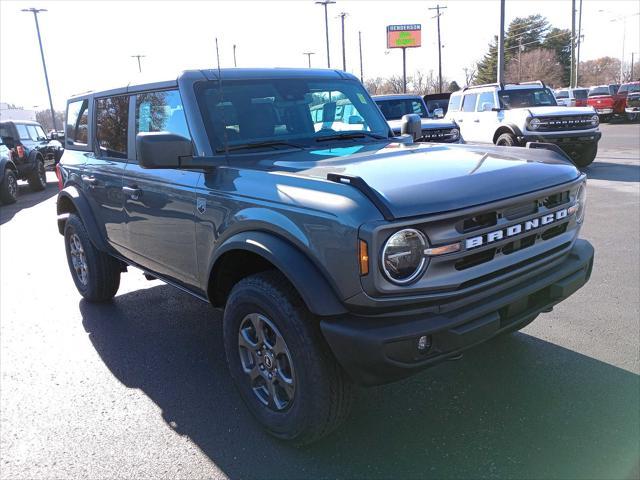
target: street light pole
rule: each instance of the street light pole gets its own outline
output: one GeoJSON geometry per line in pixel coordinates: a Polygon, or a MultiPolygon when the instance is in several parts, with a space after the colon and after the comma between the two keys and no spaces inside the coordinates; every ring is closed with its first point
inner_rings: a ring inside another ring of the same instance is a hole
{"type": "Polygon", "coordinates": [[[307,55],[308,59],[308,68],[311,68],[311,55],[312,55],[316,52],[303,52],[303,55],[307,55]]]}
{"type": "Polygon", "coordinates": [[[325,25],[326,41],[327,63],[327,68],[330,68],[330,56],[329,39],[328,18],[327,5],[337,3],[333,0],[320,0],[315,2],[316,3],[324,6],[325,25]]]}
{"type": "Polygon", "coordinates": [[[346,71],[346,60],[345,39],[345,18],[348,14],[345,12],[341,12],[339,15],[341,18],[342,43],[342,49],[343,67],[343,71],[346,71]]]}
{"type": "Polygon", "coordinates": [[[498,41],[498,53],[497,76],[497,80],[499,84],[503,84],[504,80],[504,35],[505,13],[505,0],[500,0],[500,25],[498,41]]]}
{"type": "Polygon", "coordinates": [[[571,21],[571,44],[570,77],[570,87],[575,89],[576,85],[575,77],[576,67],[576,40],[575,21],[576,5],[575,0],[572,0],[571,5],[572,10],[571,21]]]}
{"type": "Polygon", "coordinates": [[[237,67],[236,56],[236,44],[233,44],[233,55],[234,63],[234,67],[237,67]]]}
{"type": "Polygon", "coordinates": [[[55,114],[53,106],[51,93],[48,76],[44,54],[43,49],[37,14],[41,12],[45,12],[48,10],[44,9],[29,8],[27,9],[22,9],[23,12],[29,12],[33,13],[34,18],[36,27],[39,44],[43,67],[47,90],[50,107],[50,113],[51,111],[53,129],[57,131],[55,118],[55,114]]]}
{"type": "Polygon", "coordinates": [[[582,39],[581,31],[582,9],[582,5],[583,1],[580,0],[579,5],[578,29],[577,42],[577,54],[575,70],[575,83],[577,87],[579,81],[579,77],[580,55],[582,39]]]}
{"type": "Polygon", "coordinates": [[[131,55],[132,58],[137,58],[137,60],[139,68],[139,72],[141,73],[141,61],[140,59],[145,57],[145,55],[141,55],[137,54],[139,55],[131,55]]]}
{"type": "Polygon", "coordinates": [[[440,26],[440,16],[442,15],[440,12],[441,9],[445,9],[448,7],[442,7],[438,5],[435,7],[427,9],[430,10],[436,10],[437,25],[438,43],[438,52],[439,74],[439,93],[442,93],[442,70],[441,53],[442,43],[441,45],[440,26]]]}
{"type": "Polygon", "coordinates": [[[362,44],[361,31],[358,32],[359,44],[359,49],[360,69],[360,78],[362,84],[363,82],[363,69],[362,50],[362,44]]]}

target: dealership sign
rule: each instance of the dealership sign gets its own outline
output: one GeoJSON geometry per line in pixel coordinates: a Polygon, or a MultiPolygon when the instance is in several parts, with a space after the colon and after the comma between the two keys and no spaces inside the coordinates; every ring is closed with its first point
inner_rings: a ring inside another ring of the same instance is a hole
{"type": "Polygon", "coordinates": [[[387,48],[402,48],[421,47],[421,24],[405,24],[403,25],[391,25],[387,26],[387,48]]]}

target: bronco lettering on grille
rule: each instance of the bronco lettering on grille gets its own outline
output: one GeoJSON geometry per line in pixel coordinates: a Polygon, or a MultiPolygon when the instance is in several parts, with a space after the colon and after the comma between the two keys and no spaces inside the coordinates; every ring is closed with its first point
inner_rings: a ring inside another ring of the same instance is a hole
{"type": "Polygon", "coordinates": [[[479,247],[486,244],[517,236],[521,234],[534,230],[566,218],[573,212],[566,208],[552,213],[517,224],[498,230],[493,231],[477,236],[466,239],[465,246],[467,250],[479,247]]]}

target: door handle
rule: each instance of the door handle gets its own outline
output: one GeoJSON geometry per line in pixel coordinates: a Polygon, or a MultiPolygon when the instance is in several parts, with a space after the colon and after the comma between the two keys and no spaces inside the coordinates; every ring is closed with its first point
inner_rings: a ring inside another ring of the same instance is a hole
{"type": "Polygon", "coordinates": [[[457,119],[457,122],[463,122],[463,120],[464,119],[461,118],[457,119]]]}
{"type": "Polygon", "coordinates": [[[474,119],[475,124],[476,123],[479,123],[481,121],[478,119],[474,119]]]}
{"type": "Polygon", "coordinates": [[[133,187],[122,187],[122,191],[133,200],[138,200],[142,195],[143,191],[135,186],[131,186],[133,187]]]}
{"type": "Polygon", "coordinates": [[[99,184],[99,182],[95,177],[91,176],[82,175],[81,178],[83,182],[91,186],[95,186],[99,184]]]}

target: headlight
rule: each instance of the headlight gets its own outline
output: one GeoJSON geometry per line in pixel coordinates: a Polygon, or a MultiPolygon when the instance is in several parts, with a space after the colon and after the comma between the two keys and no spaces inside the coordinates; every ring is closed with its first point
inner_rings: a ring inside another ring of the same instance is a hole
{"type": "Polygon", "coordinates": [[[413,229],[404,229],[393,234],[386,242],[382,252],[382,269],[389,280],[397,284],[407,284],[413,281],[421,274],[426,262],[426,258],[424,252],[427,242],[425,237],[420,231],[413,229]]]}
{"type": "Polygon", "coordinates": [[[578,223],[582,223],[585,213],[587,195],[586,190],[586,181],[579,187],[576,197],[576,204],[577,208],[576,215],[576,220],[578,223]]]}
{"type": "Polygon", "coordinates": [[[450,130],[451,139],[456,140],[459,138],[460,133],[459,129],[455,128],[454,128],[450,130]]]}
{"type": "Polygon", "coordinates": [[[536,130],[539,128],[540,124],[540,120],[537,118],[532,118],[529,122],[529,128],[532,130],[536,130]]]}
{"type": "Polygon", "coordinates": [[[599,118],[597,114],[594,114],[590,119],[590,121],[591,125],[595,127],[599,125],[599,118]]]}

